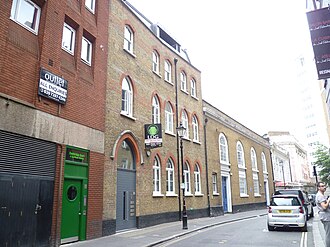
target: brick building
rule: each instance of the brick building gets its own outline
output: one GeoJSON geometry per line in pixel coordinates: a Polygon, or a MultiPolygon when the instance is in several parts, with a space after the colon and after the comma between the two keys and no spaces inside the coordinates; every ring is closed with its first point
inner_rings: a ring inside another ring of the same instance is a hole
{"type": "Polygon", "coordinates": [[[85,0],[79,1],[12,0],[4,2],[1,12],[0,63],[0,177],[0,243],[6,245],[57,246],[64,243],[100,237],[124,230],[144,227],[181,219],[184,189],[188,218],[220,215],[227,212],[256,208],[264,205],[273,189],[269,145],[264,139],[202,100],[201,83],[201,73],[190,61],[188,56],[179,43],[160,26],[153,23],[126,1],[85,0]],[[180,139],[176,130],[180,123],[187,129],[184,137],[180,139]],[[236,157],[238,142],[242,149],[239,168],[236,157]],[[253,151],[256,168],[252,169],[250,155],[253,151]],[[180,140],[184,143],[181,157],[180,140]],[[219,152],[224,147],[225,153],[219,152]],[[226,146],[221,145],[224,139],[226,146]]]}
{"type": "Polygon", "coordinates": [[[118,0],[112,2],[110,12],[107,99],[105,144],[106,160],[105,164],[104,183],[103,234],[108,235],[117,231],[137,227],[143,227],[170,221],[179,220],[182,204],[180,186],[181,163],[178,155],[179,151],[179,140],[176,132],[176,128],[180,122],[188,129],[183,141],[183,158],[186,181],[186,201],[189,217],[197,217],[207,215],[206,179],[203,138],[201,82],[200,71],[191,64],[187,56],[182,50],[180,44],[159,26],[154,24],[127,2],[118,0]],[[148,126],[158,130],[157,139],[148,140],[156,146],[161,134],[162,143],[161,147],[149,148],[149,143],[145,144],[145,130],[148,126]]]}
{"type": "Polygon", "coordinates": [[[6,246],[51,246],[66,242],[101,236],[102,230],[103,168],[104,162],[105,100],[106,83],[107,35],[109,2],[104,0],[92,1],[88,0],[80,1],[11,0],[2,2],[1,14],[0,37],[0,152],[0,244],[6,246]]]}
{"type": "Polygon", "coordinates": [[[210,104],[203,100],[204,118],[206,122],[205,131],[207,146],[207,164],[209,177],[210,197],[210,203],[211,211],[218,211],[219,208],[225,212],[235,212],[250,209],[254,209],[262,207],[269,203],[270,196],[274,191],[270,146],[268,141],[210,104]]]}

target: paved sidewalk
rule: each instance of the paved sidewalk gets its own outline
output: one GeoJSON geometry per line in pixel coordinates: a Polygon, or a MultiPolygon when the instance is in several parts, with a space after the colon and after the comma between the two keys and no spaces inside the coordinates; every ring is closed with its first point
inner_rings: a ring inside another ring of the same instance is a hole
{"type": "MultiPolygon", "coordinates": [[[[232,214],[226,214],[222,216],[212,217],[207,217],[195,219],[188,219],[188,230],[182,230],[182,221],[167,223],[145,228],[121,232],[108,236],[96,239],[84,241],[63,245],[63,247],[104,247],[120,247],[124,246],[145,247],[151,247],[166,241],[203,229],[217,225],[240,220],[256,217],[259,217],[267,214],[267,208],[260,210],[249,211],[232,214]]],[[[315,247],[324,247],[324,229],[322,224],[319,219],[317,212],[315,211],[315,216],[312,220],[313,228],[313,242],[315,247]]]]}
{"type": "Polygon", "coordinates": [[[162,224],[150,227],[117,233],[116,234],[96,239],[84,241],[64,245],[62,246],[79,247],[87,247],[91,246],[96,247],[120,247],[124,246],[145,247],[150,247],[163,242],[203,229],[213,226],[244,219],[262,216],[267,214],[267,209],[266,209],[234,213],[236,214],[226,214],[222,216],[212,217],[207,217],[195,219],[188,219],[188,230],[183,230],[181,221],[162,224]]]}
{"type": "Polygon", "coordinates": [[[325,237],[325,233],[323,225],[320,220],[317,211],[317,209],[314,209],[313,227],[313,235],[315,247],[325,247],[325,243],[324,239],[325,237]]]}

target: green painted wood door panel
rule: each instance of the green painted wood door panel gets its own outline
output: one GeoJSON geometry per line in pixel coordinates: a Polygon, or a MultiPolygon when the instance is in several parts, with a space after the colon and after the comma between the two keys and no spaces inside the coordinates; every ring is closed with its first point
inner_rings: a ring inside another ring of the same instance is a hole
{"type": "Polygon", "coordinates": [[[81,200],[82,182],[81,180],[65,179],[63,187],[62,208],[62,212],[61,235],[61,239],[62,239],[61,243],[71,242],[79,240],[79,234],[81,214],[81,200]]]}

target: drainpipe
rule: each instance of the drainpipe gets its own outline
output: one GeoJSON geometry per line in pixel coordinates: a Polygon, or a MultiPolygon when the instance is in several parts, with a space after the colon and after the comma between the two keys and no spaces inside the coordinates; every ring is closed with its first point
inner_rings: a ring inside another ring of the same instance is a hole
{"type": "Polygon", "coordinates": [[[58,191],[57,206],[56,224],[55,235],[55,246],[60,246],[60,241],[61,235],[60,237],[59,232],[60,225],[59,225],[61,213],[60,215],[60,208],[63,208],[59,206],[61,205],[62,184],[62,178],[63,166],[64,166],[63,162],[64,158],[63,147],[64,146],[60,145],[61,150],[60,161],[59,181],[58,191]]]}
{"type": "Polygon", "coordinates": [[[211,213],[210,196],[209,183],[209,179],[208,164],[207,147],[207,141],[206,136],[207,138],[206,131],[206,127],[208,120],[209,119],[205,117],[205,113],[203,110],[204,120],[204,140],[205,158],[206,176],[206,185],[207,195],[208,211],[208,215],[210,218],[212,214],[211,213]]]}
{"type": "MultiPolygon", "coordinates": [[[[178,209],[179,215],[179,220],[181,220],[181,189],[180,185],[181,185],[180,175],[180,171],[179,148],[179,137],[177,133],[176,132],[177,142],[177,169],[178,187],[178,201],[179,211],[178,209]]],[[[177,73],[177,65],[178,59],[176,58],[174,58],[174,62],[175,78],[175,96],[176,114],[176,125],[178,128],[179,124],[179,120],[178,122],[179,117],[178,108],[178,92],[177,73]]]]}

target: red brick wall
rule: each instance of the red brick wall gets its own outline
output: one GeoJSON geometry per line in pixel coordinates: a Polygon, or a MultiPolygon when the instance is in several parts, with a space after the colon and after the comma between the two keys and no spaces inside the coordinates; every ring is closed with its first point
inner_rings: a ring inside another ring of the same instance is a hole
{"type": "Polygon", "coordinates": [[[107,44],[108,1],[104,0],[97,1],[95,14],[91,14],[85,7],[82,1],[62,1],[42,1],[39,31],[37,35],[29,31],[10,19],[11,1],[5,1],[1,9],[0,22],[0,30],[1,34],[0,41],[0,93],[10,96],[34,105],[40,110],[99,130],[104,130],[105,95],[107,44]],[[40,66],[57,75],[63,76],[68,82],[68,96],[67,103],[61,106],[56,102],[37,95],[40,66]],[[61,45],[63,26],[66,16],[77,24],[75,54],[73,56],[62,50],[61,45]],[[83,32],[90,34],[95,40],[93,44],[92,67],[88,66],[80,60],[81,42],[83,32]]]}

